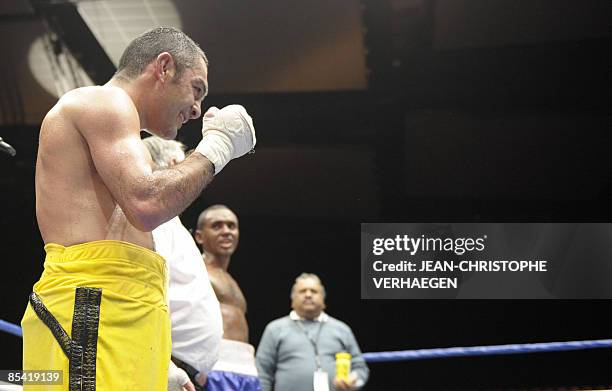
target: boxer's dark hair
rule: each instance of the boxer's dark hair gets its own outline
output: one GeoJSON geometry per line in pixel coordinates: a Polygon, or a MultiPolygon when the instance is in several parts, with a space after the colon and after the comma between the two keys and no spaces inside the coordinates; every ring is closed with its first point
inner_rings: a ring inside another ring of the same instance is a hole
{"type": "Polygon", "coordinates": [[[142,73],[148,64],[156,58],[161,52],[167,52],[173,57],[177,70],[177,78],[186,69],[195,67],[201,57],[208,66],[208,61],[206,56],[202,49],[193,40],[180,30],[170,27],[158,27],[146,32],[132,40],[121,56],[116,74],[129,79],[134,79],[142,73]]]}
{"type": "Polygon", "coordinates": [[[215,204],[210,206],[203,211],[201,213],[198,218],[196,227],[199,231],[200,230],[202,229],[205,223],[205,221],[209,212],[216,210],[222,209],[226,209],[235,214],[228,206],[221,204],[215,204]]]}

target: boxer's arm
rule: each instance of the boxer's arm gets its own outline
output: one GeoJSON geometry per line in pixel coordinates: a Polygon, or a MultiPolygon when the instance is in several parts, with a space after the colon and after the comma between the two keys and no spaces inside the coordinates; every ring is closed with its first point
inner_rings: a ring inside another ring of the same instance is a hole
{"type": "Polygon", "coordinates": [[[205,157],[199,154],[193,154],[183,162],[169,169],[152,172],[149,153],[140,138],[140,125],[137,112],[128,96],[122,92],[111,91],[97,94],[93,98],[96,102],[78,102],[73,109],[76,126],[87,142],[96,170],[132,225],[143,231],[150,231],[162,223],[181,213],[201,192],[214,176],[213,164],[205,157]]]}

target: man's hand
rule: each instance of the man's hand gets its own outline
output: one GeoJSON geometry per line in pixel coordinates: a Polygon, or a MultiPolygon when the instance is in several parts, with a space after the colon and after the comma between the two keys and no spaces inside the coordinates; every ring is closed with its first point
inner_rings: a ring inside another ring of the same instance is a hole
{"type": "Polygon", "coordinates": [[[334,379],[333,383],[335,388],[339,390],[355,390],[357,389],[356,384],[357,378],[356,374],[352,373],[350,373],[347,378],[348,379],[343,379],[336,377],[334,379]]]}
{"type": "Polygon", "coordinates": [[[168,374],[168,391],[195,391],[195,388],[193,384],[189,379],[187,373],[183,370],[179,368],[171,361],[170,362],[168,374]]]}
{"type": "Polygon", "coordinates": [[[202,132],[203,136],[202,140],[198,145],[195,150],[210,160],[215,165],[215,175],[219,173],[230,160],[240,157],[252,150],[256,143],[255,131],[252,119],[246,111],[244,107],[240,105],[229,105],[220,110],[216,107],[212,107],[204,114],[202,132]]]}
{"type": "Polygon", "coordinates": [[[196,377],[195,379],[198,384],[203,387],[206,384],[207,380],[207,374],[202,372],[199,372],[196,377]]]}

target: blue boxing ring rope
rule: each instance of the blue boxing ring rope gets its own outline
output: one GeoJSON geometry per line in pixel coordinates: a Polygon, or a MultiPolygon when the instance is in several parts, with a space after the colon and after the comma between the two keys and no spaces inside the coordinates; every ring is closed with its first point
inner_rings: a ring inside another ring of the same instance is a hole
{"type": "Polygon", "coordinates": [[[494,345],[488,346],[460,347],[429,349],[425,349],[385,352],[364,353],[363,358],[368,362],[387,362],[441,358],[456,357],[500,355],[566,351],[591,349],[600,348],[608,348],[612,347],[612,339],[605,339],[601,340],[593,340],[521,344],[494,345]]]}
{"type": "MultiPolygon", "coordinates": [[[[457,357],[503,355],[567,351],[582,350],[604,348],[612,348],[612,339],[603,339],[599,340],[590,340],[576,341],[518,344],[495,345],[485,346],[441,348],[383,352],[372,352],[363,354],[363,358],[368,362],[386,362],[442,358],[457,357]]],[[[22,337],[22,331],[19,326],[0,319],[0,330],[17,336],[22,337]]]]}
{"type": "Polygon", "coordinates": [[[20,326],[5,321],[1,319],[0,320],[0,331],[3,331],[10,334],[20,337],[22,337],[22,330],[20,326]]]}

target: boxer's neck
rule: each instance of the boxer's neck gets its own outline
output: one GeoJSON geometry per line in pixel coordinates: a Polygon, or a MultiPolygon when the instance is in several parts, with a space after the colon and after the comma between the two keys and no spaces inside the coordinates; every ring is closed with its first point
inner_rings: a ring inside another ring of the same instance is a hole
{"type": "Polygon", "coordinates": [[[119,75],[116,75],[104,85],[107,86],[117,87],[123,89],[131,99],[138,113],[141,129],[147,129],[146,116],[146,111],[145,109],[146,105],[145,101],[146,95],[142,94],[144,90],[143,85],[143,81],[141,78],[134,80],[129,80],[119,75]]]}
{"type": "Polygon", "coordinates": [[[209,253],[205,251],[204,254],[204,261],[208,267],[209,266],[219,268],[227,272],[228,267],[231,260],[231,255],[226,256],[209,253]]]}

